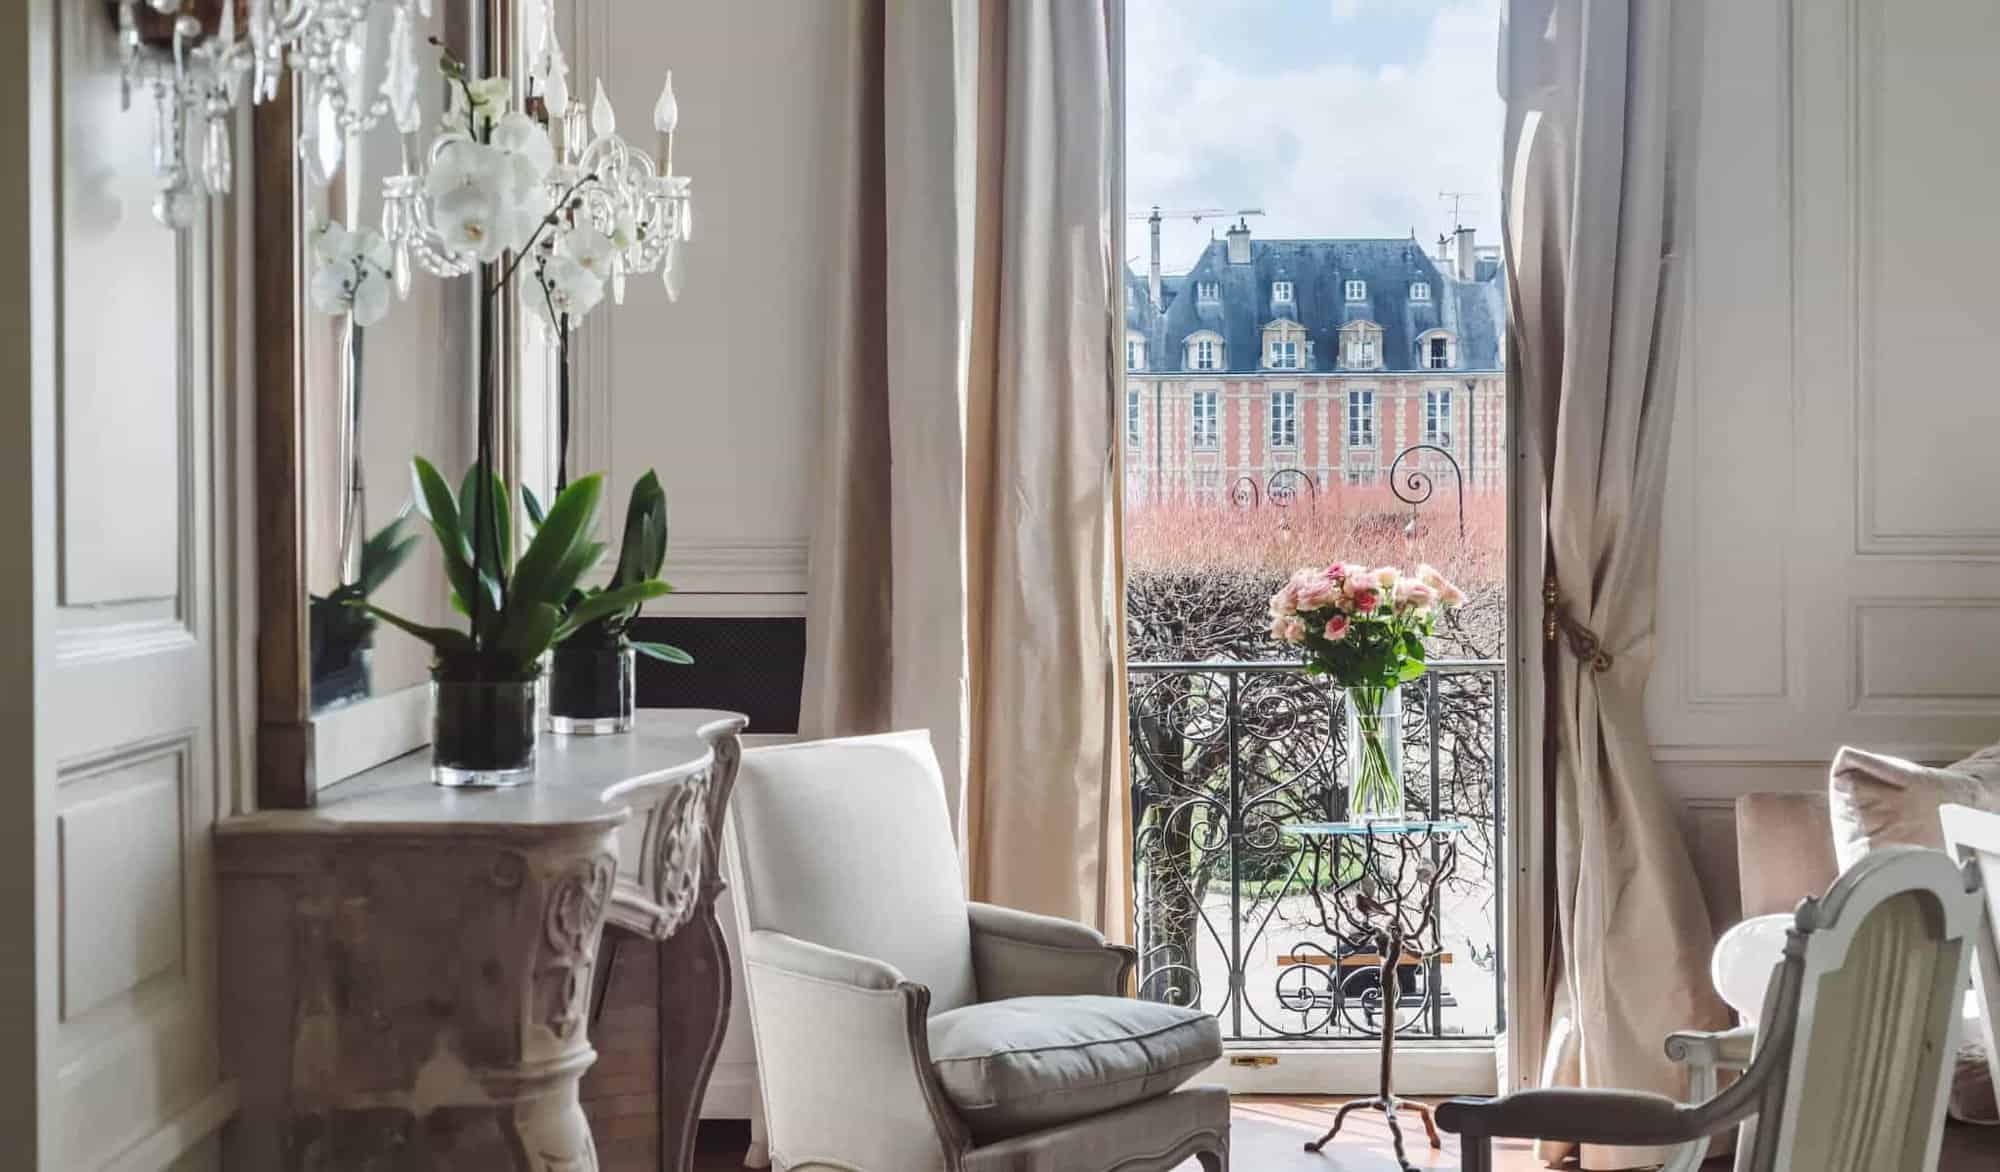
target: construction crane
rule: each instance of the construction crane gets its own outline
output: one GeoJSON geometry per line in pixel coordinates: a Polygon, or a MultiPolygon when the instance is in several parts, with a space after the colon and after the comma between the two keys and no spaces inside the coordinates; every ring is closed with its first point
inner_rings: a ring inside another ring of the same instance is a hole
{"type": "Polygon", "coordinates": [[[1127,220],[1148,220],[1150,227],[1151,245],[1149,275],[1149,294],[1153,309],[1158,312],[1161,306],[1161,224],[1165,219],[1188,220],[1197,223],[1205,219],[1233,215],[1239,218],[1265,215],[1262,208],[1239,209],[1233,212],[1222,208],[1201,208],[1163,211],[1157,204],[1147,213],[1128,213],[1127,220]]]}

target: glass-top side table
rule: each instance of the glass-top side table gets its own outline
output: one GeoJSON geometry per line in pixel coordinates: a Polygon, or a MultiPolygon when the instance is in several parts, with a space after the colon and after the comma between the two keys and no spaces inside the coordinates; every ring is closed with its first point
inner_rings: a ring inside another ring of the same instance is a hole
{"type": "Polygon", "coordinates": [[[1373,938],[1377,949],[1378,989],[1382,997],[1379,1094],[1374,1098],[1353,1100],[1342,1106],[1327,1134],[1305,1145],[1306,1152],[1317,1153],[1337,1135],[1349,1112],[1376,1109],[1385,1115],[1399,1166],[1407,1172],[1415,1172],[1406,1155],[1396,1113],[1405,1107],[1419,1115],[1434,1150],[1443,1146],[1430,1110],[1425,1104],[1397,1100],[1393,1086],[1393,1062],[1397,1020],[1395,989],[1399,986],[1398,969],[1405,964],[1427,964],[1443,954],[1439,891],[1456,866],[1458,836],[1471,828],[1469,821],[1413,819],[1343,822],[1304,822],[1283,824],[1281,831],[1294,836],[1331,838],[1352,842],[1362,874],[1344,897],[1333,901],[1338,922],[1356,934],[1373,938]]]}

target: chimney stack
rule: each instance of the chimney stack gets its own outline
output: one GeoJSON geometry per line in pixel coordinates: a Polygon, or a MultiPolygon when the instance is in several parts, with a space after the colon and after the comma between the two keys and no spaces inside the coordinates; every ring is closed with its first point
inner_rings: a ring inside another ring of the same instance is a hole
{"type": "Polygon", "coordinates": [[[1457,281],[1475,281],[1477,274],[1477,261],[1475,243],[1475,230],[1468,226],[1459,226],[1454,233],[1454,256],[1451,258],[1457,281]]]}
{"type": "Polygon", "coordinates": [[[1239,218],[1239,223],[1229,229],[1227,235],[1227,250],[1229,264],[1249,264],[1251,260],[1251,233],[1247,226],[1247,218],[1239,218]]]}

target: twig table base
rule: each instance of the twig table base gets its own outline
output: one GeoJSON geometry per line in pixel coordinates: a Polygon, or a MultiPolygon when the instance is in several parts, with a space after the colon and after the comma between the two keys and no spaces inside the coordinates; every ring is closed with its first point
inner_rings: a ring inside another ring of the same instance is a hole
{"type": "Polygon", "coordinates": [[[1364,884],[1351,905],[1341,904],[1341,915],[1353,928],[1371,933],[1379,951],[1378,991],[1381,1003],[1379,1094],[1343,1104],[1326,1134],[1304,1145],[1305,1152],[1318,1153],[1337,1136],[1350,1113],[1372,1109],[1384,1114],[1398,1166],[1406,1172],[1417,1172],[1409,1162],[1397,1113],[1408,1110],[1422,1121],[1432,1149],[1443,1147],[1429,1106],[1396,1098],[1393,1071],[1400,982],[1398,971],[1410,948],[1420,964],[1442,953],[1438,892],[1452,870],[1457,853],[1453,836],[1467,827],[1465,822],[1430,821],[1292,824],[1283,828],[1290,834],[1361,840],[1365,873],[1374,881],[1364,884]],[[1378,846],[1389,846],[1398,865],[1385,867],[1378,846]]]}

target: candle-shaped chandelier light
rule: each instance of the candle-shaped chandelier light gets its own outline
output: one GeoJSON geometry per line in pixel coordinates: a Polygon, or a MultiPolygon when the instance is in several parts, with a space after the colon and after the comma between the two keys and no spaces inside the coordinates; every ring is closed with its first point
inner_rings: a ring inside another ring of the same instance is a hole
{"type": "MultiPolygon", "coordinates": [[[[548,208],[569,227],[588,225],[612,243],[606,276],[614,301],[622,302],[628,275],[659,272],[671,300],[680,293],[679,246],[692,238],[691,179],[673,172],[673,143],[679,116],[670,70],[652,115],[661,157],[656,160],[618,135],[616,114],[599,79],[588,111],[570,92],[568,67],[557,36],[551,6],[528,76],[529,106],[536,102],[555,158],[541,182],[548,208]]],[[[398,288],[407,291],[412,261],[439,277],[455,277],[471,272],[483,259],[472,249],[456,245],[439,229],[440,215],[433,174],[463,135],[450,127],[412,161],[406,146],[402,172],[384,181],[383,235],[393,249],[398,288]]]]}
{"type": "Polygon", "coordinates": [[[431,17],[432,0],[220,0],[212,34],[193,12],[198,0],[116,0],[125,104],[129,108],[135,88],[151,89],[157,113],[155,168],[161,186],[154,213],[165,224],[181,229],[193,222],[201,191],[226,195],[233,183],[230,121],[247,87],[253,103],[275,99],[284,70],[289,66],[301,96],[300,154],[321,183],[339,167],[346,137],[367,130],[392,114],[404,131],[416,130],[418,53],[415,19],[431,17]],[[377,86],[369,69],[367,48],[371,14],[380,11],[390,18],[385,79],[377,86]],[[201,158],[196,165],[187,125],[193,117],[201,122],[201,158]],[[146,51],[155,40],[167,51],[161,57],[146,51]],[[239,2],[248,15],[239,28],[239,2]]]}

